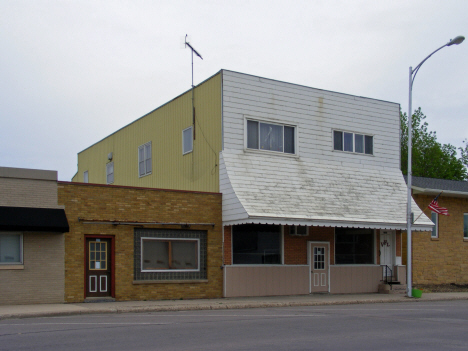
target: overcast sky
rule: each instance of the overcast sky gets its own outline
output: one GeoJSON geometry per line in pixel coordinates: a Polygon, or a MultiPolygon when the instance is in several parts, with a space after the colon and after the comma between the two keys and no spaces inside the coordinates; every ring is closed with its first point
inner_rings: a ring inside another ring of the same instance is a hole
{"type": "MultiPolygon", "coordinates": [[[[404,112],[408,109],[408,66],[415,66],[433,51],[458,35],[468,36],[468,1],[395,0],[391,1],[338,1],[328,0],[293,1],[202,1],[90,1],[0,0],[0,166],[57,170],[60,180],[70,180],[77,171],[77,153],[127,124],[189,89],[191,85],[190,50],[181,48],[181,39],[188,33],[194,45],[204,58],[195,60],[195,85],[222,69],[227,69],[302,85],[399,103],[404,112]]],[[[439,142],[462,146],[462,141],[468,137],[468,40],[460,45],[445,48],[429,59],[418,74],[413,91],[413,108],[421,106],[431,130],[437,131],[439,142]]]]}

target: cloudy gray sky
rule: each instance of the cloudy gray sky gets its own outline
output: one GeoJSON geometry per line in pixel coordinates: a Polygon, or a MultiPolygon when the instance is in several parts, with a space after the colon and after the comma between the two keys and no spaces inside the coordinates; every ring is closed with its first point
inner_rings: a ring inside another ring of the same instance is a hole
{"type": "MultiPolygon", "coordinates": [[[[0,0],[0,166],[59,170],[59,180],[70,180],[75,173],[78,152],[190,88],[191,82],[190,51],[181,49],[180,40],[188,33],[204,60],[195,59],[195,83],[199,83],[222,68],[313,87],[400,103],[403,111],[408,109],[408,66],[415,66],[433,51],[458,35],[468,36],[468,0],[343,1],[328,0],[290,1],[203,1],[92,1],[0,0]]],[[[431,129],[437,131],[439,142],[461,146],[468,133],[468,40],[462,44],[445,48],[429,59],[420,70],[414,85],[413,108],[421,106],[431,129]]]]}

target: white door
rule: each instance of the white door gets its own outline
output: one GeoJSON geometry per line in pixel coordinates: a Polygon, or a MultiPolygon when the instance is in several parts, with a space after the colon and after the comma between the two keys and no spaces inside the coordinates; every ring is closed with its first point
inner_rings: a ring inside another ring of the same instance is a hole
{"type": "Polygon", "coordinates": [[[394,262],[393,260],[394,256],[393,252],[394,250],[394,245],[395,231],[386,230],[382,230],[380,234],[380,263],[383,267],[383,274],[388,276],[392,275],[393,266],[394,262]],[[389,266],[390,270],[385,268],[385,266],[389,266]]]}
{"type": "Polygon", "coordinates": [[[329,292],[329,242],[310,242],[309,251],[310,273],[310,293],[321,292],[329,292]]]}

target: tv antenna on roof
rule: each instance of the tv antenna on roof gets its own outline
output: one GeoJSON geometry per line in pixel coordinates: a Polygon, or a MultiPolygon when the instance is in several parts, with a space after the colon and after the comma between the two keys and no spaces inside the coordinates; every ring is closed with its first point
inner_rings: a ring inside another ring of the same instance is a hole
{"type": "Polygon", "coordinates": [[[194,53],[203,60],[202,56],[198,53],[192,45],[187,41],[188,37],[186,33],[185,40],[185,47],[187,47],[188,46],[191,50],[191,56],[192,76],[192,102],[193,122],[193,138],[195,141],[195,116],[194,97],[194,80],[193,59],[193,55],[194,53]]]}

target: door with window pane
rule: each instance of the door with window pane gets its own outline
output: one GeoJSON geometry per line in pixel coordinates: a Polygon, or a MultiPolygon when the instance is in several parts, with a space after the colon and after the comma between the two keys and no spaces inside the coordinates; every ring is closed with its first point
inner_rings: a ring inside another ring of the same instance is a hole
{"type": "Polygon", "coordinates": [[[316,243],[310,242],[309,256],[310,270],[311,271],[310,278],[310,293],[325,292],[329,292],[329,243],[316,243]]]}
{"type": "Polygon", "coordinates": [[[86,297],[102,297],[111,296],[111,239],[91,238],[87,238],[86,241],[86,297]]]}

